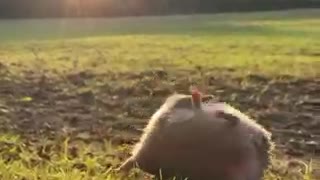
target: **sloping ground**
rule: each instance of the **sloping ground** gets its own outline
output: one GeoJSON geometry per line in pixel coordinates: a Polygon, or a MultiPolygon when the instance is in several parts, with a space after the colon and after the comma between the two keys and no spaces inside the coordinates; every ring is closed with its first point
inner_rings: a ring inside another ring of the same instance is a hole
{"type": "MultiPolygon", "coordinates": [[[[27,144],[42,144],[44,139],[48,142],[54,141],[65,136],[69,136],[72,142],[80,141],[88,143],[103,143],[105,139],[116,145],[133,144],[138,140],[141,130],[146,124],[148,119],[162,103],[167,96],[173,92],[188,93],[189,85],[195,83],[204,88],[206,92],[214,95],[220,100],[230,103],[256,119],[260,123],[272,131],[274,140],[277,144],[277,149],[291,157],[307,158],[311,157],[315,158],[320,156],[320,79],[305,79],[288,76],[270,78],[253,74],[241,77],[230,75],[230,69],[186,70],[169,71],[159,70],[139,72],[95,74],[89,71],[77,72],[70,72],[64,75],[52,74],[39,74],[28,70],[18,75],[10,74],[6,66],[2,66],[0,78],[0,124],[1,132],[13,133],[21,135],[27,144]]],[[[119,159],[123,159],[124,155],[119,159]]]]}
{"type": "MultiPolygon", "coordinates": [[[[319,101],[320,95],[319,26],[318,9],[310,10],[284,11],[278,12],[156,17],[101,19],[51,19],[12,21],[0,21],[0,179],[78,179],[108,179],[108,168],[117,164],[128,155],[128,151],[137,140],[148,119],[162,103],[167,96],[174,91],[188,93],[189,85],[193,83],[199,84],[206,92],[239,108],[272,131],[279,152],[280,164],[289,164],[273,166],[272,173],[280,175],[281,179],[297,179],[289,175],[287,167],[292,167],[294,173],[298,173],[303,164],[291,161],[292,157],[307,160],[313,159],[313,169],[319,169],[319,136],[320,118],[319,101]],[[54,41],[31,41],[38,39],[57,39],[54,41]],[[85,36],[89,38],[68,39],[85,36]],[[22,142],[15,136],[20,134],[22,142]]],[[[272,176],[266,180],[278,179],[272,176]]]]}

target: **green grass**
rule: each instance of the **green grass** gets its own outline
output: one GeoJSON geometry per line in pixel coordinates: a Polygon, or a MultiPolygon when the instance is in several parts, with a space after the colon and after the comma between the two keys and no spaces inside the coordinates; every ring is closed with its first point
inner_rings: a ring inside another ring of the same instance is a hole
{"type": "MultiPolygon", "coordinates": [[[[122,147],[113,149],[111,145],[106,141],[100,149],[92,145],[79,143],[70,145],[68,137],[58,140],[54,142],[45,140],[43,142],[33,146],[26,146],[16,135],[0,135],[1,150],[0,159],[0,177],[4,180],[20,180],[24,179],[31,180],[90,180],[119,180],[124,177],[113,171],[113,167],[120,163],[119,159],[113,156],[119,156],[127,149],[122,147]]],[[[302,164],[302,173],[299,169],[288,171],[288,165],[286,161],[275,160],[273,169],[277,174],[267,171],[265,176],[265,180],[276,180],[280,179],[289,180],[293,178],[298,178],[298,180],[311,180],[311,167],[307,164],[302,164]]],[[[131,173],[126,178],[131,180],[152,179],[152,177],[144,174],[138,169],[133,169],[131,173]]]]}
{"type": "Polygon", "coordinates": [[[132,17],[106,19],[102,18],[72,19],[49,19],[5,20],[0,20],[0,41],[49,39],[66,38],[86,37],[112,35],[167,35],[182,36],[187,35],[220,36],[253,36],[290,37],[314,38],[319,36],[319,19],[320,13],[318,9],[279,11],[275,11],[259,13],[232,13],[212,15],[199,15],[185,16],[181,15],[160,17],[142,17],[130,18],[132,17]]]}
{"type": "MultiPolygon", "coordinates": [[[[219,68],[226,69],[236,76],[244,77],[248,74],[259,74],[271,77],[286,75],[302,78],[317,79],[320,75],[320,9],[315,9],[301,10],[281,11],[257,13],[238,13],[207,15],[125,18],[103,19],[43,19],[21,20],[0,20],[0,72],[2,66],[8,67],[10,73],[19,76],[21,72],[32,71],[36,74],[66,74],[71,71],[91,71],[98,75],[108,72],[121,72],[142,71],[161,68],[176,71],[183,69],[191,70],[198,66],[202,66],[207,70],[219,68]]],[[[89,150],[86,144],[77,148],[80,152],[78,157],[69,159],[70,151],[63,147],[65,142],[59,139],[53,142],[56,149],[50,154],[51,160],[47,161],[38,151],[39,146],[47,143],[32,145],[25,149],[22,142],[16,139],[14,135],[5,135],[0,141],[4,144],[0,160],[0,177],[5,180],[20,179],[114,179],[107,171],[110,166],[119,163],[119,158],[109,158],[121,154],[118,148],[110,150],[106,142],[106,148],[89,150]],[[93,157],[90,153],[94,153],[93,157]],[[79,168],[75,168],[77,164],[79,168]]],[[[276,179],[277,175],[269,173],[267,179],[276,179]]],[[[281,179],[292,179],[288,173],[286,177],[277,177],[281,179]]],[[[2,103],[0,97],[0,111],[2,103]]],[[[305,180],[312,179],[305,176],[305,180]]],[[[305,171],[306,176],[310,175],[305,171]]]]}
{"type": "Polygon", "coordinates": [[[176,66],[187,68],[192,64],[214,67],[222,67],[235,68],[237,72],[243,73],[256,72],[275,75],[287,74],[297,76],[310,76],[314,77],[319,75],[320,29],[320,23],[319,19],[320,13],[318,9],[311,10],[298,10],[294,11],[239,14],[199,15],[189,16],[127,18],[109,19],[74,19],[8,20],[0,20],[0,58],[2,63],[19,62],[33,67],[35,56],[31,49],[50,66],[59,69],[70,68],[72,60],[79,59],[82,66],[87,68],[90,63],[102,64],[93,71],[106,71],[107,69],[126,70],[130,68],[144,69],[146,64],[154,67],[159,60],[162,65],[176,66]],[[102,60],[108,61],[108,65],[103,65],[102,60]]]}

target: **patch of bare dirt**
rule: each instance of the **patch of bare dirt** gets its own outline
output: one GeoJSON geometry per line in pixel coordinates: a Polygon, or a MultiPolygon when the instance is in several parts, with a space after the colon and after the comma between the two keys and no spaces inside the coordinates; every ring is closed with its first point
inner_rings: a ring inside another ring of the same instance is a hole
{"type": "Polygon", "coordinates": [[[301,157],[307,155],[320,156],[320,79],[299,79],[288,76],[270,78],[254,74],[241,77],[228,76],[227,70],[207,70],[200,78],[197,70],[171,72],[163,70],[148,71],[137,73],[117,73],[95,74],[91,72],[71,72],[62,76],[54,73],[40,75],[31,71],[26,71],[18,76],[10,74],[5,67],[1,66],[0,77],[0,128],[2,132],[15,132],[30,140],[37,141],[42,137],[53,140],[67,134],[74,140],[79,140],[87,142],[101,142],[105,140],[110,140],[116,144],[132,144],[137,141],[142,129],[146,124],[148,119],[163,102],[168,95],[174,92],[188,93],[189,85],[195,82],[204,82],[206,92],[215,95],[219,100],[228,102],[245,112],[273,132],[273,138],[279,148],[289,155],[301,157]]]}

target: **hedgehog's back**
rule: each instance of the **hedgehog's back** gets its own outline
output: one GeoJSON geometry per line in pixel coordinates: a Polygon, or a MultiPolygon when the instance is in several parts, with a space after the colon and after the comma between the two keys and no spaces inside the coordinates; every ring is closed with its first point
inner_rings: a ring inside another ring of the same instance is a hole
{"type": "MultiPolygon", "coordinates": [[[[198,113],[189,108],[188,104],[181,104],[184,106],[177,106],[178,103],[170,102],[169,105],[163,105],[150,122],[142,138],[140,143],[136,148],[133,155],[140,168],[152,174],[158,174],[160,169],[164,177],[170,177],[178,174],[199,179],[214,179],[220,177],[225,177],[228,175],[221,173],[226,169],[229,164],[245,157],[248,152],[257,153],[256,161],[263,161],[268,160],[268,152],[271,147],[267,145],[270,143],[270,134],[261,126],[242,113],[231,106],[225,103],[210,102],[203,105],[204,114],[198,113]],[[216,112],[222,112],[230,114],[239,119],[239,123],[235,126],[231,127],[227,125],[228,120],[223,117],[218,117],[216,112]]],[[[265,162],[259,164],[261,171],[264,167],[265,162]]],[[[181,98],[186,98],[186,96],[181,96],[181,98]]]]}

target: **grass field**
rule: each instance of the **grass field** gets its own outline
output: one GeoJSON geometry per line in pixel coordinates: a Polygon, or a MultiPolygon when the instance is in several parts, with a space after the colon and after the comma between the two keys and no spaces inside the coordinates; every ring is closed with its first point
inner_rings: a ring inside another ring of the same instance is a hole
{"type": "MultiPolygon", "coordinates": [[[[196,84],[208,93],[239,108],[272,131],[277,146],[277,158],[266,179],[318,179],[320,150],[319,94],[320,82],[320,9],[302,9],[298,10],[252,13],[154,17],[138,17],[106,19],[46,19],[0,20],[0,133],[0,175],[1,179],[117,179],[107,172],[112,167],[116,166],[127,156],[129,151],[138,138],[148,119],[161,104],[166,96],[174,92],[188,93],[188,89],[191,84],[196,84]],[[305,169],[302,163],[295,163],[292,158],[303,160],[313,160],[311,169],[305,169]]],[[[138,172],[135,178],[140,179],[145,175],[138,172]]]]}

